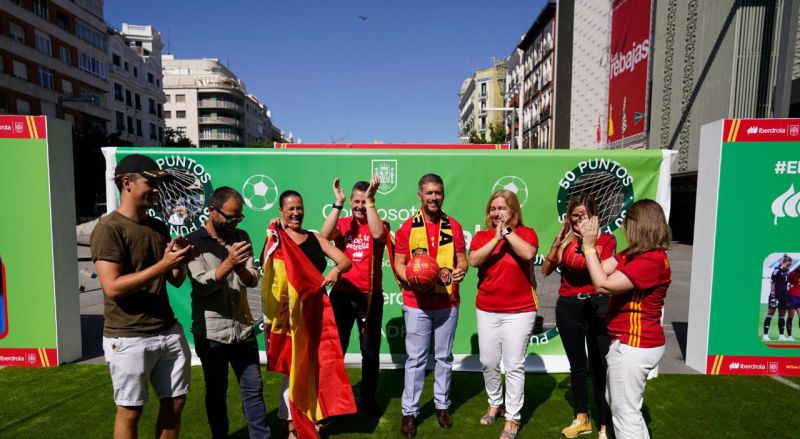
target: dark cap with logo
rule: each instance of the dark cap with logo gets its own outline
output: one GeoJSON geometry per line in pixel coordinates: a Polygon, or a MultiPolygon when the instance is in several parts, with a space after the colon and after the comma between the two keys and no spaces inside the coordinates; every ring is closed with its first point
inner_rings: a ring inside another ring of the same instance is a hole
{"type": "Polygon", "coordinates": [[[169,177],[168,173],[160,169],[156,162],[152,159],[143,155],[138,154],[135,154],[124,157],[117,165],[115,171],[115,176],[130,173],[134,173],[139,174],[149,179],[163,179],[169,177]]]}

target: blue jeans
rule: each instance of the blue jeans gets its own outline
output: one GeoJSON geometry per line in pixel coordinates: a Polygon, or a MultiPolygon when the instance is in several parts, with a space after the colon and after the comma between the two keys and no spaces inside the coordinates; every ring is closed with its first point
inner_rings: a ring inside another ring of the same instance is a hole
{"type": "Polygon", "coordinates": [[[205,401],[207,417],[213,438],[227,438],[229,426],[226,403],[228,379],[228,363],[232,367],[241,389],[243,413],[248,425],[249,438],[270,438],[270,430],[266,420],[266,414],[263,396],[263,388],[257,343],[253,335],[238,343],[228,344],[218,342],[195,335],[195,350],[201,360],[206,388],[205,401]]]}
{"type": "Polygon", "coordinates": [[[436,409],[446,409],[450,406],[449,393],[451,380],[453,356],[452,351],[458,316],[458,307],[439,309],[420,309],[404,306],[403,311],[406,329],[406,350],[408,358],[405,364],[404,387],[402,398],[402,414],[414,416],[419,414],[419,402],[425,377],[431,333],[433,333],[435,366],[434,371],[434,403],[436,409]]]}

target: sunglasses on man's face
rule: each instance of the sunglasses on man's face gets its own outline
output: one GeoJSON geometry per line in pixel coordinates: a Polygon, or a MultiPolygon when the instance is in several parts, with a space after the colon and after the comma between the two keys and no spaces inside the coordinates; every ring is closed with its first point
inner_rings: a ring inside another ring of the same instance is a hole
{"type": "Polygon", "coordinates": [[[218,209],[214,209],[217,213],[224,217],[226,221],[226,223],[231,224],[237,224],[241,222],[245,217],[244,215],[229,215],[218,209]]]}

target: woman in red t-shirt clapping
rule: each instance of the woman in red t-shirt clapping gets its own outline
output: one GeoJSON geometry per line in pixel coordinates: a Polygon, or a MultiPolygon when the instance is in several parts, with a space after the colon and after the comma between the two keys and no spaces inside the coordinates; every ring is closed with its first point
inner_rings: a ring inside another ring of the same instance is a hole
{"type": "Polygon", "coordinates": [[[481,364],[490,408],[480,421],[484,425],[495,423],[500,417],[505,416],[506,422],[500,439],[514,439],[520,427],[520,412],[524,398],[524,363],[537,309],[535,291],[531,283],[532,261],[537,252],[538,238],[533,229],[524,226],[519,201],[513,192],[506,190],[498,190],[491,195],[486,209],[485,230],[477,232],[470,243],[469,264],[478,268],[478,290],[476,299],[477,325],[481,364]],[[505,383],[506,389],[504,398],[500,365],[502,360],[506,376],[505,383]]]}
{"type": "Polygon", "coordinates": [[[661,319],[665,295],[671,280],[670,262],[666,252],[670,245],[671,233],[661,206],[653,200],[646,199],[635,202],[627,212],[623,225],[629,246],[617,255],[601,261],[596,247],[599,230],[598,220],[596,216],[582,222],[579,227],[584,239],[582,245],[593,286],[598,292],[611,295],[607,316],[607,328],[612,341],[607,357],[607,398],[612,414],[614,428],[617,438],[650,438],[641,410],[647,376],[657,366],[664,354],[665,340],[661,319]]]}
{"type": "MultiPolygon", "coordinates": [[[[571,385],[574,403],[574,421],[561,432],[568,439],[593,432],[588,410],[587,374],[591,372],[597,410],[596,414],[600,432],[598,438],[604,439],[610,419],[608,405],[605,399],[606,373],[605,356],[608,352],[610,343],[605,322],[609,300],[607,296],[599,294],[592,285],[581,244],[582,238],[578,227],[580,222],[597,215],[598,209],[594,198],[587,194],[579,193],[570,197],[562,227],[542,265],[542,274],[547,277],[558,267],[562,276],[556,307],[556,322],[563,345],[570,364],[571,385]]],[[[594,247],[603,260],[613,256],[616,249],[616,242],[612,234],[602,233],[594,247]]]]}

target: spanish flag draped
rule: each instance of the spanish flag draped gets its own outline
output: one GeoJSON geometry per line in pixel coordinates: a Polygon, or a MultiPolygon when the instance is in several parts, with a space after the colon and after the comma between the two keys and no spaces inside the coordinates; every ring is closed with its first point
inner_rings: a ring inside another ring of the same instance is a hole
{"type": "Polygon", "coordinates": [[[296,243],[282,230],[270,230],[264,252],[265,259],[262,296],[268,340],[268,370],[278,372],[289,376],[289,404],[293,422],[300,439],[318,437],[315,428],[315,423],[327,417],[357,412],[350,384],[344,368],[343,356],[331,304],[322,286],[323,277],[310,262],[296,243]]]}

